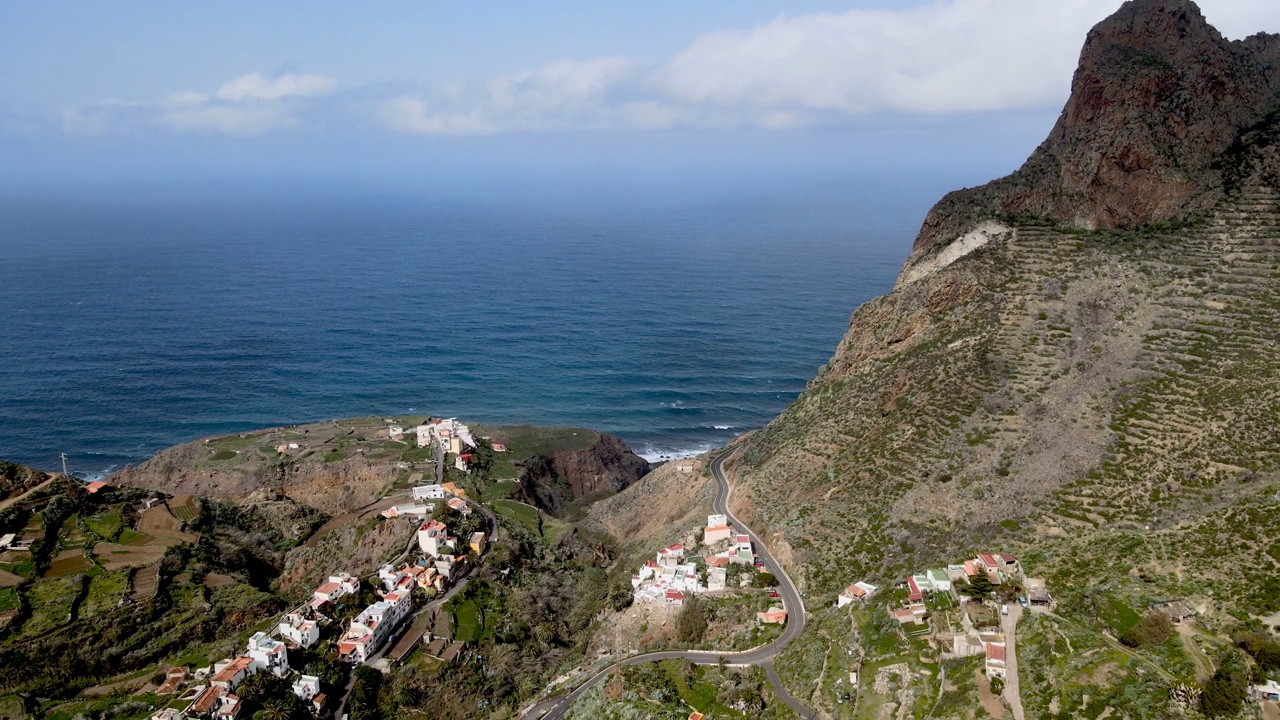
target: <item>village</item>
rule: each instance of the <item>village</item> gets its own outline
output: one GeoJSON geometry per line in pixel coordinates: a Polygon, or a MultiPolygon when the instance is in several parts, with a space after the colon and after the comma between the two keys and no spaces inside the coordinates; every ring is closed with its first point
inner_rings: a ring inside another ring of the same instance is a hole
{"type": "MultiPolygon", "coordinates": [[[[695,541],[688,549],[683,542],[658,550],[654,560],[646,561],[631,579],[634,603],[653,604],[682,607],[688,595],[702,593],[722,593],[727,590],[772,584],[772,579],[756,552],[750,535],[735,531],[724,514],[708,515],[706,527],[702,528],[700,544],[695,541]]],[[[781,606],[771,606],[768,610],[758,613],[756,619],[763,624],[785,624],[787,613],[781,606]]],[[[771,587],[767,591],[770,598],[778,600],[778,592],[771,587]]]]}
{"type": "MultiPolygon", "coordinates": [[[[456,661],[462,653],[463,644],[434,636],[432,630],[440,626],[437,610],[484,555],[491,535],[483,530],[472,530],[460,538],[445,522],[432,518],[441,503],[465,522],[473,511],[465,490],[452,482],[413,486],[410,502],[393,505],[378,513],[386,520],[406,519],[419,524],[403,561],[383,565],[376,574],[362,578],[338,571],[315,588],[310,598],[287,611],[250,637],[243,653],[194,670],[184,667],[170,667],[155,694],[176,698],[151,716],[153,720],[236,720],[243,717],[244,702],[235,690],[247,679],[263,672],[288,682],[294,695],[308,705],[314,718],[331,718],[343,702],[324,693],[320,676],[301,673],[296,658],[330,657],[340,663],[369,665],[385,671],[393,658],[399,660],[420,645],[428,655],[444,662],[456,661]],[[409,624],[417,616],[427,622],[409,624]]],[[[467,426],[452,420],[434,420],[412,430],[418,447],[435,448],[437,458],[455,455],[458,470],[466,472],[475,443],[467,426]]],[[[392,437],[408,434],[394,425],[388,431],[392,437]]]]}

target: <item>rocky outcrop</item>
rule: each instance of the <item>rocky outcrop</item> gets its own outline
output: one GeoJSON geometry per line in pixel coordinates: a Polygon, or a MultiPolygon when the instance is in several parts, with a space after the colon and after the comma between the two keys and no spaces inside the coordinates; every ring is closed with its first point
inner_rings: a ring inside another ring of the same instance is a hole
{"type": "Polygon", "coordinates": [[[330,515],[336,515],[365,505],[379,498],[395,479],[396,470],[388,464],[368,461],[359,456],[332,463],[292,462],[285,458],[278,462],[227,467],[208,463],[209,452],[206,441],[200,440],[164,450],[136,467],[128,467],[110,477],[108,482],[178,495],[194,495],[243,505],[251,497],[285,497],[330,515]]]}
{"type": "Polygon", "coordinates": [[[599,434],[596,442],[582,450],[562,450],[535,457],[527,463],[521,474],[519,488],[514,495],[517,499],[542,508],[553,515],[562,515],[570,505],[581,499],[596,499],[617,493],[643,477],[649,470],[649,463],[633,453],[623,441],[611,435],[599,434]]]}
{"type": "Polygon", "coordinates": [[[1201,214],[1220,200],[1224,192],[1224,168],[1219,158],[1249,129],[1264,119],[1280,100],[1280,35],[1259,34],[1242,41],[1228,41],[1210,25],[1191,0],[1130,0],[1088,34],[1073,81],[1071,95],[1050,135],[1016,173],[983,186],[949,193],[930,211],[916,240],[912,259],[915,263],[990,219],[1046,218],[1062,226],[1085,229],[1134,229],[1182,220],[1201,214]]]}

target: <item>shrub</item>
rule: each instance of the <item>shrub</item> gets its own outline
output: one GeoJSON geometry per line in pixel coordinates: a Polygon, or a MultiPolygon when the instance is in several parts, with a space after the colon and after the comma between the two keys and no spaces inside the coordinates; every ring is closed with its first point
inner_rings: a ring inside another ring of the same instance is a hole
{"type": "Polygon", "coordinates": [[[1171,622],[1167,614],[1163,612],[1151,612],[1146,615],[1133,626],[1120,635],[1120,641],[1127,646],[1135,648],[1159,645],[1165,642],[1172,634],[1173,630],[1171,622]]]}
{"type": "Polygon", "coordinates": [[[752,578],[752,586],[758,588],[774,587],[778,585],[778,580],[773,574],[767,573],[757,573],[752,578]]]}

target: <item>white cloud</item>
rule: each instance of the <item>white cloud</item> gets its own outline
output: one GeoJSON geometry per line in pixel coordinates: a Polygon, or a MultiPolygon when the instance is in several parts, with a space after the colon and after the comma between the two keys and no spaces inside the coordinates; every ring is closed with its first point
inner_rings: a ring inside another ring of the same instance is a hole
{"type": "Polygon", "coordinates": [[[1052,3],[1021,0],[953,0],[900,11],[869,11],[784,17],[750,31],[713,33],[699,38],[656,72],[660,85],[684,103],[733,108],[767,108],[773,113],[812,113],[856,115],[874,112],[935,113],[975,112],[1049,106],[1065,97],[1081,42],[1089,27],[1114,4],[1108,0],[1056,0],[1052,3]]]}
{"type": "Polygon", "coordinates": [[[420,134],[475,135],[517,131],[534,132],[574,128],[603,127],[612,124],[611,116],[623,111],[635,113],[648,123],[660,121],[661,113],[651,105],[641,108],[615,102],[614,96],[634,74],[631,65],[622,58],[599,58],[584,62],[561,61],[527,72],[498,76],[482,82],[460,83],[437,87],[427,94],[394,97],[381,103],[378,114],[386,124],[399,131],[420,134]]]}
{"type": "Polygon", "coordinates": [[[289,97],[301,97],[327,95],[337,88],[337,82],[325,76],[287,73],[271,78],[264,77],[257,72],[239,77],[222,85],[216,94],[220,100],[235,102],[250,100],[272,100],[289,97]]]}
{"type": "Polygon", "coordinates": [[[62,125],[65,133],[86,135],[124,134],[164,129],[183,133],[220,134],[246,137],[299,127],[305,124],[301,116],[309,109],[304,105],[313,98],[331,93],[336,87],[336,81],[317,75],[285,74],[269,78],[256,73],[242,76],[223,84],[213,96],[197,91],[175,92],[155,101],[128,101],[111,99],[86,108],[63,112],[62,125]]]}
{"type": "Polygon", "coordinates": [[[283,108],[269,105],[241,106],[199,104],[168,109],[159,116],[160,121],[179,131],[205,132],[241,136],[257,136],[272,131],[294,127],[300,122],[283,108]]]}
{"type": "MultiPolygon", "coordinates": [[[[876,115],[946,116],[955,114],[1057,109],[1066,98],[1079,50],[1089,28],[1118,7],[1121,0],[933,0],[907,8],[779,17],[754,28],[705,33],[663,63],[640,64],[618,56],[556,62],[535,69],[485,78],[427,84],[417,93],[373,84],[339,94],[335,80],[317,74],[246,74],[226,82],[211,93],[191,90],[144,102],[110,101],[63,115],[66,131],[96,134],[153,129],[248,136],[313,126],[321,120],[373,114],[384,126],[403,133],[431,135],[474,135],[611,128],[658,130],[674,128],[736,128],[786,129],[819,124],[848,124],[876,115]]],[[[1251,0],[1202,0],[1203,11],[1231,38],[1262,30],[1280,30],[1280,3],[1251,0]]]]}
{"type": "MultiPolygon", "coordinates": [[[[617,59],[557,63],[534,71],[390,99],[380,107],[380,118],[397,131],[426,134],[467,134],[605,127],[660,129],[680,126],[784,129],[819,123],[846,123],[873,114],[930,115],[1056,109],[1065,99],[1086,31],[1117,8],[1121,0],[938,0],[902,10],[857,10],[836,14],[784,15],[753,29],[705,33],[665,63],[646,68],[617,59]]],[[[1261,5],[1251,0],[1204,0],[1206,16],[1232,38],[1264,29],[1280,30],[1280,3],[1261,5]]]]}

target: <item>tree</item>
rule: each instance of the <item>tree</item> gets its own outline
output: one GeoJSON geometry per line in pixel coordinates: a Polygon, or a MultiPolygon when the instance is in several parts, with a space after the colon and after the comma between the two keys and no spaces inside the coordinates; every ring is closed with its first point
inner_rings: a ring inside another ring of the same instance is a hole
{"type": "Polygon", "coordinates": [[[1163,612],[1150,612],[1131,627],[1120,635],[1119,639],[1124,645],[1135,648],[1160,645],[1170,638],[1173,632],[1172,624],[1168,615],[1163,612]]]}
{"type": "Polygon", "coordinates": [[[629,583],[623,582],[616,582],[611,585],[606,602],[609,607],[617,612],[625,609],[631,605],[633,601],[633,593],[629,583]]]}
{"type": "Polygon", "coordinates": [[[752,586],[756,588],[776,587],[779,584],[777,579],[772,573],[756,573],[752,578],[752,586]]]}
{"type": "Polygon", "coordinates": [[[970,579],[969,584],[968,594],[975,602],[983,602],[993,596],[995,590],[994,586],[985,573],[979,572],[970,579]]]}
{"type": "Polygon", "coordinates": [[[703,640],[707,627],[707,622],[701,601],[696,594],[689,594],[685,600],[676,622],[677,639],[684,645],[693,645],[703,640]]]}
{"type": "Polygon", "coordinates": [[[1223,664],[1209,681],[1204,685],[1200,699],[1200,711],[1208,717],[1223,717],[1232,716],[1238,713],[1247,695],[1247,672],[1237,657],[1236,658],[1223,664]]]}

